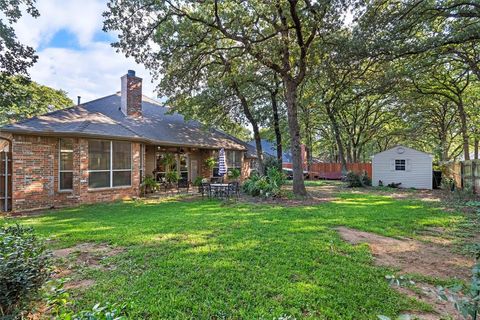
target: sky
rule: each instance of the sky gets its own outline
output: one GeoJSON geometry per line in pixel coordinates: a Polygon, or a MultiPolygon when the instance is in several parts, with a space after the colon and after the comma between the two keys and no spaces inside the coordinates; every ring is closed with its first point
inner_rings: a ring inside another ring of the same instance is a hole
{"type": "Polygon", "coordinates": [[[106,10],[106,0],[37,0],[36,6],[41,16],[35,19],[25,14],[14,27],[18,38],[22,43],[32,46],[36,51],[39,58],[36,64],[29,70],[32,80],[44,85],[67,91],[69,97],[76,103],[77,96],[81,96],[81,101],[85,102],[114,93],[120,90],[120,77],[130,69],[135,70],[137,76],[143,78],[143,93],[150,97],[155,97],[154,88],[149,74],[142,65],[136,64],[132,58],[127,59],[122,53],[118,53],[109,45],[117,39],[113,33],[106,33],[102,31],[103,21],[102,13],[106,10]]]}

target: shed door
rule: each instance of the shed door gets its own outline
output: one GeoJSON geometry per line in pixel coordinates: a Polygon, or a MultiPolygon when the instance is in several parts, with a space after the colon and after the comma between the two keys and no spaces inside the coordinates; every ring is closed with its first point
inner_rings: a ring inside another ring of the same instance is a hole
{"type": "Polygon", "coordinates": [[[0,211],[3,212],[11,211],[12,207],[12,163],[12,159],[11,152],[7,152],[3,151],[4,152],[0,152],[0,158],[1,156],[0,165],[0,211]]]}

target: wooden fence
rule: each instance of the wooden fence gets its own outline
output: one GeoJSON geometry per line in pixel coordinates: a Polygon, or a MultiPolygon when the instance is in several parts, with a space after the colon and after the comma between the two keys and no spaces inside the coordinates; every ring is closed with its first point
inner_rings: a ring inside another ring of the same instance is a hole
{"type": "Polygon", "coordinates": [[[457,188],[465,189],[469,189],[476,193],[480,193],[480,160],[469,160],[467,161],[458,162],[452,163],[447,165],[446,172],[446,176],[454,180],[457,188]]]}
{"type": "MultiPolygon", "coordinates": [[[[315,163],[310,166],[309,175],[310,179],[341,179],[342,175],[341,170],[341,163],[315,163]]],[[[371,163],[348,163],[347,166],[348,171],[351,171],[359,173],[366,172],[371,179],[372,177],[372,167],[371,163]]],[[[291,169],[292,167],[292,163],[283,163],[283,167],[291,169]]]]}

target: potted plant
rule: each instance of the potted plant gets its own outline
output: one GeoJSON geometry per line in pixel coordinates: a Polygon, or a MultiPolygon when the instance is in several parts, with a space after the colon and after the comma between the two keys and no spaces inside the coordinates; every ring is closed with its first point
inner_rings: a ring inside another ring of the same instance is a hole
{"type": "Polygon", "coordinates": [[[174,184],[178,182],[179,178],[179,176],[176,170],[174,170],[167,172],[165,175],[165,179],[167,183],[174,184]]]}
{"type": "Polygon", "coordinates": [[[241,173],[240,169],[236,168],[234,168],[228,171],[228,178],[233,181],[238,181],[241,175],[241,173]]]}
{"type": "Polygon", "coordinates": [[[170,170],[175,163],[175,158],[174,154],[170,153],[165,153],[163,157],[162,162],[165,167],[166,171],[170,171],[170,170]]]}
{"type": "Polygon", "coordinates": [[[215,166],[217,162],[215,158],[214,157],[210,157],[205,160],[205,165],[209,170],[211,172],[215,166]]]}
{"type": "Polygon", "coordinates": [[[202,177],[198,176],[197,176],[193,182],[193,185],[197,187],[198,187],[198,192],[200,193],[202,190],[202,183],[204,183],[204,179],[202,177]]]}
{"type": "Polygon", "coordinates": [[[159,186],[157,181],[150,175],[146,175],[141,185],[141,193],[144,195],[148,193],[152,193],[157,190],[159,186]]]}

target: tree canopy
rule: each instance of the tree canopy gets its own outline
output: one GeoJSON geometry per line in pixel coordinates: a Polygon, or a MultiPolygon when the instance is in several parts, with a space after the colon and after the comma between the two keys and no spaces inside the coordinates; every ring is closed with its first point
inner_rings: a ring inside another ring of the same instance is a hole
{"type": "Polygon", "coordinates": [[[73,105],[73,102],[67,96],[66,92],[62,90],[57,90],[34,82],[22,76],[12,76],[0,75],[0,124],[4,124],[14,122],[56,110],[62,109],[73,105]]]}
{"type": "Polygon", "coordinates": [[[30,15],[34,17],[38,17],[39,13],[35,6],[35,0],[0,0],[0,12],[4,16],[0,15],[0,72],[12,75],[17,74],[28,75],[28,68],[32,66],[37,60],[37,57],[33,48],[19,42],[16,36],[13,25],[22,17],[22,8],[30,15]]]}
{"type": "Polygon", "coordinates": [[[372,154],[398,144],[405,144],[434,154],[439,162],[470,158],[479,156],[478,100],[480,75],[480,6],[476,1],[439,0],[399,1],[395,0],[347,1],[272,0],[226,1],[211,0],[199,1],[110,0],[105,14],[105,29],[119,32],[119,38],[114,47],[147,67],[157,81],[159,94],[166,97],[174,109],[187,115],[224,128],[237,124],[251,126],[256,142],[263,136],[292,151],[294,179],[293,190],[298,195],[304,195],[301,143],[306,146],[308,165],[315,161],[340,161],[344,172],[349,162],[367,161],[372,154]]]}

